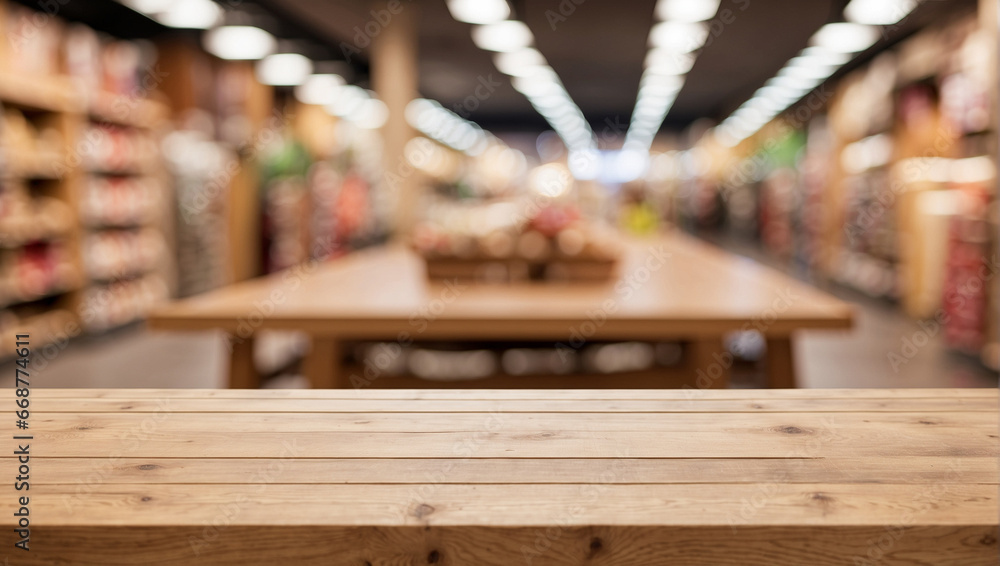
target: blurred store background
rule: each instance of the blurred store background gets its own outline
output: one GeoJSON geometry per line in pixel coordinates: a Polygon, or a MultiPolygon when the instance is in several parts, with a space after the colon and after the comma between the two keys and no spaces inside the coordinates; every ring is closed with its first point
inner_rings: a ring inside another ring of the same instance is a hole
{"type": "MultiPolygon", "coordinates": [[[[143,318],[155,305],[312,262],[335,262],[364,248],[399,239],[428,256],[461,258],[473,250],[532,258],[553,244],[564,254],[603,254],[620,232],[640,236],[678,229],[793,276],[858,305],[855,330],[804,334],[798,355],[802,387],[995,387],[1000,356],[996,186],[998,50],[996,2],[985,0],[540,0],[252,0],[0,1],[0,356],[13,355],[13,330],[29,329],[36,341],[38,385],[73,387],[216,387],[222,383],[227,345],[218,334],[161,334],[146,329],[143,318]],[[527,210],[530,235],[511,225],[512,210],[527,210]]],[[[256,358],[272,387],[299,386],[303,339],[293,333],[268,335],[256,358]]],[[[744,357],[759,355],[759,335],[733,335],[744,357]]],[[[621,356],[651,360],[663,352],[631,350],[621,356]]],[[[483,278],[511,278],[516,274],[489,272],[483,278]]]]}

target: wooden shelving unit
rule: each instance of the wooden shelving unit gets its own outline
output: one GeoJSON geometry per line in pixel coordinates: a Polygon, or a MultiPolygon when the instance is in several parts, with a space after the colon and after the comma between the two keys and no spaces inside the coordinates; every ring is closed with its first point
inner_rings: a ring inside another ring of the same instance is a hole
{"type": "Polygon", "coordinates": [[[28,149],[12,137],[16,132],[0,129],[0,152],[3,162],[0,172],[0,196],[5,202],[0,208],[0,277],[3,281],[0,302],[0,356],[12,353],[13,329],[31,334],[35,348],[65,339],[79,332],[78,304],[84,276],[80,256],[80,231],[76,214],[77,206],[74,170],[69,166],[77,115],[73,110],[68,83],[52,78],[37,78],[0,72],[0,102],[6,117],[21,120],[32,132],[44,132],[49,139],[28,149]],[[58,221],[43,222],[43,207],[62,211],[58,221]]]}
{"type": "Polygon", "coordinates": [[[82,208],[81,239],[88,280],[82,295],[82,328],[89,331],[100,331],[126,324],[142,317],[149,308],[168,298],[172,269],[168,251],[169,232],[172,219],[168,180],[158,146],[161,127],[168,113],[167,107],[159,102],[102,92],[90,96],[87,106],[80,112],[78,138],[82,144],[95,139],[95,145],[108,144],[118,147],[128,147],[130,153],[105,162],[100,148],[83,160],[79,172],[82,198],[94,199],[98,202],[82,208]],[[113,205],[131,210],[121,212],[114,209],[113,205]],[[114,193],[113,197],[97,194],[105,191],[114,193]],[[103,309],[101,303],[119,302],[103,309]]]}
{"type": "MultiPolygon", "coordinates": [[[[161,283],[173,279],[167,250],[173,209],[158,146],[159,129],[169,115],[167,106],[140,93],[127,95],[93,89],[97,83],[71,78],[65,56],[61,55],[63,23],[54,17],[46,28],[20,38],[26,42],[13,53],[19,35],[26,32],[15,24],[32,16],[29,8],[0,0],[0,28],[12,34],[0,42],[0,105],[4,114],[0,120],[0,358],[11,353],[13,346],[7,343],[16,332],[30,332],[34,348],[68,340],[86,331],[103,329],[135,319],[143,310],[115,304],[139,276],[155,276],[161,283]],[[148,214],[133,218],[109,218],[109,223],[85,215],[82,200],[93,178],[112,179],[116,185],[128,180],[150,179],[159,194],[148,214]],[[96,273],[87,260],[87,249],[98,235],[114,231],[125,237],[130,233],[155,234],[160,242],[159,258],[127,261],[135,253],[124,253],[115,273],[96,273]],[[118,143],[97,147],[110,136],[132,135],[148,137],[147,158],[140,163],[114,160],[111,167],[103,165],[100,156],[114,157],[136,144],[118,143]],[[101,135],[85,138],[96,127],[101,135]]],[[[158,297],[167,298],[169,287],[166,283],[147,284],[131,293],[133,300],[149,302],[158,297]]]]}

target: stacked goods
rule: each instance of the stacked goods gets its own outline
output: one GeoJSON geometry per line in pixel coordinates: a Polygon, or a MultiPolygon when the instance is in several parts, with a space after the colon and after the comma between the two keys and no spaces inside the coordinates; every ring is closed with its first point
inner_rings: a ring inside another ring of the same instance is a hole
{"type": "Polygon", "coordinates": [[[80,197],[81,219],[87,224],[93,226],[109,226],[124,227],[142,225],[153,221],[163,205],[161,202],[162,192],[158,179],[151,177],[94,176],[87,179],[83,184],[80,197]]]}
{"type": "Polygon", "coordinates": [[[429,277],[434,278],[460,277],[492,281],[541,280],[602,280],[610,277],[619,254],[618,244],[611,227],[582,218],[577,208],[570,205],[546,204],[525,220],[517,221],[517,207],[510,203],[494,203],[486,205],[448,215],[436,222],[425,222],[415,229],[412,245],[426,259],[429,277]]]}
{"type": "Polygon", "coordinates": [[[82,322],[84,296],[124,297],[92,302],[87,315],[104,327],[110,322],[125,322],[141,314],[153,298],[162,296],[171,271],[163,250],[167,240],[162,224],[170,215],[156,142],[167,108],[149,97],[163,79],[155,65],[155,51],[148,42],[115,40],[79,24],[66,24],[56,14],[40,12],[18,4],[0,1],[0,26],[5,31],[0,44],[0,294],[0,325],[38,329],[38,345],[57,336],[48,331],[65,326],[66,315],[82,322]],[[114,285],[127,285],[131,293],[110,288],[114,285]]]}
{"type": "Polygon", "coordinates": [[[84,242],[84,256],[88,274],[94,281],[109,281],[128,278],[147,273],[155,268],[165,251],[165,243],[160,232],[149,229],[137,230],[105,230],[88,235],[84,242]]]}
{"type": "Polygon", "coordinates": [[[3,251],[0,255],[0,306],[5,306],[33,301],[62,293],[80,284],[79,274],[72,261],[66,246],[58,242],[34,242],[14,249],[3,251]]]}

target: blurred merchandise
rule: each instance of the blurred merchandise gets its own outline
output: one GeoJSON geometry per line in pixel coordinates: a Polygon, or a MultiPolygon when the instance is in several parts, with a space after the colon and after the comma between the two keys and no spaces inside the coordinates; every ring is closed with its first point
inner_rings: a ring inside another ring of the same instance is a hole
{"type": "Polygon", "coordinates": [[[435,279],[456,277],[496,282],[530,280],[606,280],[613,274],[619,253],[618,240],[612,229],[601,222],[583,219],[574,205],[550,203],[541,205],[533,215],[525,218],[518,217],[518,203],[498,201],[487,204],[467,204],[441,203],[436,206],[430,218],[415,229],[411,244],[423,257],[427,265],[428,276],[435,279]]]}
{"type": "Polygon", "coordinates": [[[227,234],[231,178],[237,167],[237,156],[221,144],[212,140],[203,132],[196,130],[178,130],[166,136],[162,143],[163,154],[174,185],[173,190],[176,200],[176,248],[175,253],[178,278],[178,297],[185,297],[220,287],[231,280],[227,268],[230,263],[229,244],[227,234]]]}
{"type": "Polygon", "coordinates": [[[164,280],[157,276],[151,275],[139,278],[117,281],[105,286],[96,286],[88,288],[82,295],[80,307],[80,318],[84,329],[90,331],[102,331],[126,324],[142,317],[153,307],[169,299],[169,290],[164,280]]]}

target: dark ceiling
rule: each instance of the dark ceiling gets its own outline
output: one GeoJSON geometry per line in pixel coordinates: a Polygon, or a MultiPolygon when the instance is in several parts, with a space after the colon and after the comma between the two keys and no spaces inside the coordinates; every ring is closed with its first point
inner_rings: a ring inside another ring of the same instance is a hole
{"type": "MultiPolygon", "coordinates": [[[[635,100],[656,0],[512,0],[513,16],[526,22],[535,36],[537,46],[561,78],[572,97],[598,133],[613,124],[627,125],[635,100]]],[[[824,23],[838,19],[847,0],[723,0],[709,37],[665,122],[664,129],[680,130],[701,117],[719,121],[745,100],[806,44],[810,36],[824,23]]],[[[450,108],[468,98],[483,77],[501,83],[493,93],[470,112],[470,118],[490,129],[502,131],[546,129],[544,121],[493,65],[491,55],[472,44],[469,25],[452,19],[443,0],[401,0],[405,10],[419,10],[420,34],[420,92],[450,108]]],[[[254,0],[273,16],[276,35],[310,40],[324,57],[342,58],[342,42],[352,44],[358,31],[372,20],[372,2],[365,0],[254,0]]],[[[62,14],[123,37],[148,37],[164,29],[110,0],[66,3],[62,14]]],[[[968,12],[977,0],[925,0],[907,20],[888,30],[883,40],[870,50],[872,54],[906,36],[930,21],[968,12]]],[[[360,79],[365,80],[367,47],[360,47],[362,59],[356,66],[360,79]]]]}
{"type": "MultiPolygon", "coordinates": [[[[513,16],[529,24],[539,49],[559,75],[570,94],[597,132],[613,124],[627,126],[635,100],[656,0],[512,0],[513,16]]],[[[664,129],[680,130],[701,117],[717,121],[728,115],[808,43],[808,39],[822,24],[839,19],[847,0],[723,0],[709,37],[665,122],[664,129]]],[[[483,126],[497,131],[546,128],[544,121],[494,67],[490,54],[475,47],[470,36],[470,25],[452,20],[444,0],[403,0],[407,9],[420,9],[420,92],[452,108],[473,92],[480,77],[492,77],[503,84],[469,116],[483,126]]],[[[371,19],[369,2],[358,0],[325,1],[305,0],[260,0],[311,26],[318,32],[347,41],[371,19]]],[[[927,0],[905,21],[889,30],[872,53],[906,36],[930,20],[973,9],[977,0],[927,0]]]]}

